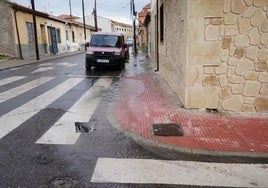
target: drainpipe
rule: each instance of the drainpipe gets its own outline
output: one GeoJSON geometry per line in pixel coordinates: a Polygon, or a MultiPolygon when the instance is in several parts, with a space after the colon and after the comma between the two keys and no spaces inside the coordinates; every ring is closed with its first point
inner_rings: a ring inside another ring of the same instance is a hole
{"type": "Polygon", "coordinates": [[[159,17],[158,10],[159,12],[158,7],[158,0],[156,0],[156,5],[157,9],[156,16],[156,26],[157,24],[156,29],[157,27],[156,32],[156,70],[154,71],[159,71],[159,20],[158,15],[159,17]]]}
{"type": "Polygon", "coordinates": [[[34,28],[35,44],[36,58],[36,60],[40,60],[39,53],[38,43],[37,32],[36,16],[36,14],[34,0],[31,0],[32,8],[33,13],[32,11],[33,20],[34,28]]]}
{"type": "Polygon", "coordinates": [[[15,20],[16,32],[18,40],[19,52],[20,59],[22,59],[23,61],[22,52],[21,45],[19,31],[18,30],[17,15],[16,14],[18,10],[15,10],[14,14],[15,20]]]}

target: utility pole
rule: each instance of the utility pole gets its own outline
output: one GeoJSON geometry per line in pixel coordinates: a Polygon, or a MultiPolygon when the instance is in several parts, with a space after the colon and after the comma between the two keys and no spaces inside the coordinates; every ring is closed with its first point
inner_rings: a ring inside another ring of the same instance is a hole
{"type": "Polygon", "coordinates": [[[69,5],[70,13],[70,17],[72,17],[72,13],[71,0],[69,0],[69,5]]]}
{"type": "Polygon", "coordinates": [[[34,30],[35,46],[36,56],[36,60],[39,60],[40,59],[39,54],[38,42],[37,33],[36,19],[36,15],[35,8],[34,0],[31,0],[32,8],[33,20],[34,30]]]}
{"type": "Polygon", "coordinates": [[[85,49],[86,51],[86,30],[85,21],[85,17],[84,4],[84,0],[82,0],[82,7],[83,17],[83,21],[84,33],[84,37],[85,49]]]}
{"type": "Polygon", "coordinates": [[[133,32],[134,46],[134,54],[137,54],[137,48],[136,33],[136,22],[135,22],[137,14],[135,10],[135,7],[134,0],[132,0],[133,10],[132,8],[134,18],[133,16],[133,32]]]}
{"type": "Polygon", "coordinates": [[[98,31],[97,20],[97,11],[96,6],[97,8],[96,4],[96,0],[94,0],[94,11],[93,9],[94,15],[95,29],[96,33],[98,31]]]}

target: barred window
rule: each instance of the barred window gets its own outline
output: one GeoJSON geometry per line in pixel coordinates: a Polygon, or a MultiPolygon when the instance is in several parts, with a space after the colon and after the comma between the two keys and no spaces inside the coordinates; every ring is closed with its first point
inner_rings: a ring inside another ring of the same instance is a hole
{"type": "Polygon", "coordinates": [[[29,22],[26,22],[27,31],[28,41],[29,43],[33,43],[35,41],[34,32],[34,28],[33,23],[29,22]]]}
{"type": "Polygon", "coordinates": [[[61,33],[59,28],[57,28],[56,32],[57,30],[57,38],[59,45],[61,42],[61,33]]]}

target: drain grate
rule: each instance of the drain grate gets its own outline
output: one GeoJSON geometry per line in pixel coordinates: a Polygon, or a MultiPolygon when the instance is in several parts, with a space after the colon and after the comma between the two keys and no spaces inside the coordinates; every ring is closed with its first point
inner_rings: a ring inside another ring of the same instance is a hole
{"type": "Polygon", "coordinates": [[[95,127],[90,127],[88,122],[75,122],[75,128],[76,132],[81,132],[85,133],[92,132],[95,130],[95,127]]]}
{"type": "Polygon", "coordinates": [[[184,134],[183,128],[182,128],[180,124],[168,123],[166,124],[152,124],[152,126],[153,132],[155,136],[183,136],[184,134]]]}

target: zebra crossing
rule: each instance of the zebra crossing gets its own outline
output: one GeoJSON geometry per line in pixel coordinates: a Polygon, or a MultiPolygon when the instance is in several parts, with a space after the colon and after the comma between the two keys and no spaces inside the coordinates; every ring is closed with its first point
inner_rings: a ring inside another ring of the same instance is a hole
{"type": "MultiPolygon", "coordinates": [[[[87,90],[70,108],[54,125],[51,125],[50,129],[35,143],[40,144],[75,144],[80,134],[75,132],[74,123],[77,121],[88,122],[93,113],[100,102],[104,93],[111,83],[113,78],[99,78],[91,88],[89,85],[87,90]]],[[[23,104],[0,116],[0,140],[13,131],[26,121],[34,116],[39,112],[44,109],[52,103],[60,98],[71,90],[85,79],[88,78],[76,78],[67,78],[51,88],[50,88],[45,92],[35,97],[23,104]]],[[[4,108],[1,104],[8,101],[10,99],[15,99],[20,95],[42,86],[50,81],[59,80],[55,77],[38,77],[24,84],[11,88],[7,87],[4,91],[0,92],[0,108],[4,108]]],[[[0,86],[3,87],[7,85],[26,78],[25,76],[14,76],[0,80],[0,86]]]]}
{"type": "Polygon", "coordinates": [[[99,79],[68,111],[35,143],[44,144],[74,144],[78,139],[80,134],[73,131],[73,125],[77,122],[88,122],[93,113],[100,102],[102,97],[101,93],[106,91],[105,90],[111,83],[112,79],[99,79]]]}
{"type": "Polygon", "coordinates": [[[99,158],[90,182],[97,183],[125,184],[160,185],[165,188],[165,185],[181,185],[219,187],[267,187],[268,183],[267,177],[268,171],[267,164],[255,164],[213,163],[186,161],[154,160],[156,159],[138,159],[116,158],[99,158]]]}

